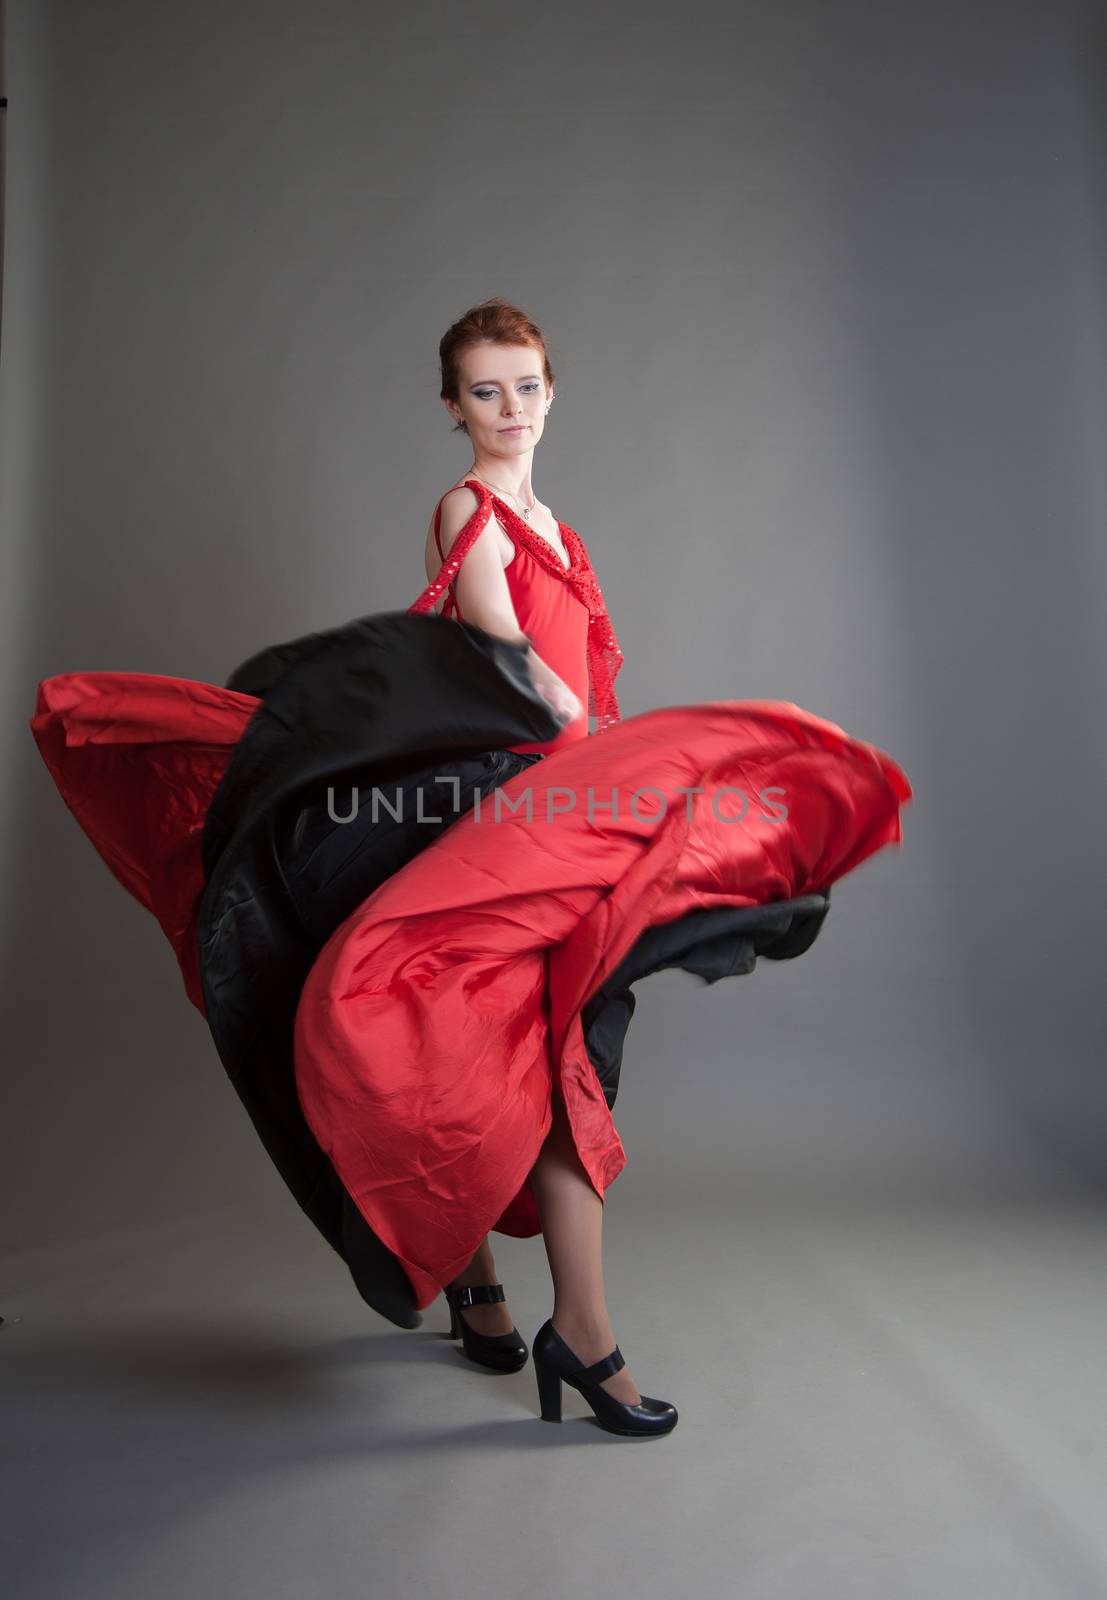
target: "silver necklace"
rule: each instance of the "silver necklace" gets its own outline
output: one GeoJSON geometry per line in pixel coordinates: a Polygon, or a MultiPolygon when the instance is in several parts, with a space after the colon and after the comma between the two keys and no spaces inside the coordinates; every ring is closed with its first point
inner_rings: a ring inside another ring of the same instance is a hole
{"type": "MultiPolygon", "coordinates": [[[[515,501],[517,505],[521,504],[514,492],[491,483],[487,480],[482,480],[475,470],[468,475],[476,477],[481,481],[485,482],[488,487],[495,489],[501,494],[510,495],[511,499],[515,501]]],[[[536,497],[529,506],[521,505],[522,514],[528,521],[537,502],[536,497]]]]}

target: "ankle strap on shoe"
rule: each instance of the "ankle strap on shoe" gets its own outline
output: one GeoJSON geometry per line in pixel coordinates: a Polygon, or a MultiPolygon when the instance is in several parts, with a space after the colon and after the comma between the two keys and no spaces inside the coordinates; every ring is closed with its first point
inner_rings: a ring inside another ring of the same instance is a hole
{"type": "Polygon", "coordinates": [[[452,1297],[459,1308],[476,1304],[497,1303],[507,1301],[503,1284],[490,1285],[469,1286],[448,1289],[447,1293],[452,1297]]]}
{"type": "Polygon", "coordinates": [[[574,1372],[566,1375],[578,1384],[593,1386],[622,1369],[625,1365],[625,1361],[617,1344],[615,1349],[607,1356],[588,1366],[579,1368],[574,1372]]]}

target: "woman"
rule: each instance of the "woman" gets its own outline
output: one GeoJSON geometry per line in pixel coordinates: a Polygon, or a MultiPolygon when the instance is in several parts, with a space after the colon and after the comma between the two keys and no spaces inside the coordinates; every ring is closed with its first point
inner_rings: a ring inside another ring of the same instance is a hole
{"type": "MultiPolygon", "coordinates": [[[[573,564],[559,523],[534,494],[531,480],[534,454],[554,398],[548,355],[534,340],[538,331],[504,306],[486,308],[496,319],[477,324],[483,337],[466,345],[474,330],[456,326],[442,343],[443,401],[458,427],[472,442],[473,464],[439,503],[427,535],[424,563],[432,585],[454,545],[485,505],[472,480],[513,508],[567,570],[573,564]]],[[[491,514],[446,592],[438,595],[433,610],[462,617],[491,634],[528,647],[527,662],[535,687],[567,724],[553,740],[512,747],[544,754],[587,736],[587,613],[562,586],[553,585],[526,548],[491,514]],[[520,625],[514,599],[524,606],[529,635],[520,625]]],[[[551,1097],[552,1126],[530,1175],[554,1284],[555,1306],[549,1325],[578,1365],[589,1366],[610,1356],[615,1343],[604,1295],[601,1246],[603,1203],[580,1160],[560,1097],[551,1097]]],[[[447,1287],[455,1327],[459,1316],[477,1333],[510,1349],[519,1336],[502,1296],[487,1234],[463,1271],[447,1287]],[[460,1289],[488,1290],[488,1297],[457,1294],[460,1289]]],[[[605,1391],[623,1405],[640,1410],[653,1431],[667,1431],[676,1421],[675,1408],[642,1396],[625,1365],[601,1379],[605,1391]]],[[[558,1346],[546,1331],[553,1361],[558,1346]]]]}
{"type": "Polygon", "coordinates": [[[426,539],[427,586],[407,612],[381,612],[259,652],[224,687],[140,674],[65,674],[42,681],[32,729],[61,793],[113,872],[160,919],[237,1092],[298,1203],[345,1261],[364,1300],[400,1326],[413,1327],[443,1288],[467,1356],[500,1371],[516,1371],[529,1354],[509,1315],[488,1235],[543,1236],[554,1283],[554,1309],[532,1344],[543,1419],[559,1420],[562,1381],[579,1389],[602,1426],[623,1436],[660,1437],[677,1423],[675,1407],[641,1394],[617,1347],[603,1292],[602,1197],[627,1159],[611,1118],[635,981],[668,966],[710,981],[803,953],[821,930],[832,884],[900,834],[909,783],[890,757],[790,703],[719,701],[620,718],[614,685],[622,657],[584,541],[534,497],[531,464],[555,396],[542,332],[517,308],[495,299],[468,311],[441,340],[442,400],[473,446],[472,468],[441,498],[426,539]]]}

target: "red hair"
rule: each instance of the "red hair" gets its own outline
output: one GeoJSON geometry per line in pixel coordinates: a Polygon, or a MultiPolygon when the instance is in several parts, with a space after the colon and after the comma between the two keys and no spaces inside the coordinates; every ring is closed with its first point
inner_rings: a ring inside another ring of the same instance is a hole
{"type": "MultiPolygon", "coordinates": [[[[450,326],[440,342],[441,398],[459,404],[460,374],[460,357],[468,348],[485,341],[501,344],[533,346],[542,357],[543,372],[547,388],[552,390],[554,379],[544,338],[536,323],[521,309],[501,297],[492,297],[472,308],[450,326]]],[[[468,432],[467,425],[461,420],[453,430],[468,432]]]]}

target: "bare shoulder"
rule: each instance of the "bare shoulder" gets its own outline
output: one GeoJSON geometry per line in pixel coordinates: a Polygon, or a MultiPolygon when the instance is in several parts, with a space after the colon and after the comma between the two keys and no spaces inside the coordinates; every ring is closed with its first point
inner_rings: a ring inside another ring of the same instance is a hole
{"type": "Polygon", "coordinates": [[[441,504],[440,533],[445,551],[448,539],[451,544],[460,531],[471,519],[481,504],[480,495],[473,489],[462,482],[451,487],[443,497],[441,504]]]}
{"type": "MultiPolygon", "coordinates": [[[[479,509],[481,498],[464,480],[459,480],[442,496],[437,541],[435,537],[435,513],[432,512],[425,539],[425,566],[429,581],[437,575],[442,561],[461,532],[479,509]]],[[[493,517],[488,519],[494,530],[492,536],[499,548],[501,564],[505,566],[514,554],[514,548],[493,517]]]]}
{"type": "Polygon", "coordinates": [[[478,509],[480,501],[475,491],[459,482],[446,491],[439,504],[431,514],[425,537],[425,566],[429,579],[435,577],[444,558],[460,532],[478,509]],[[438,520],[438,538],[434,537],[436,516],[438,520]]]}

